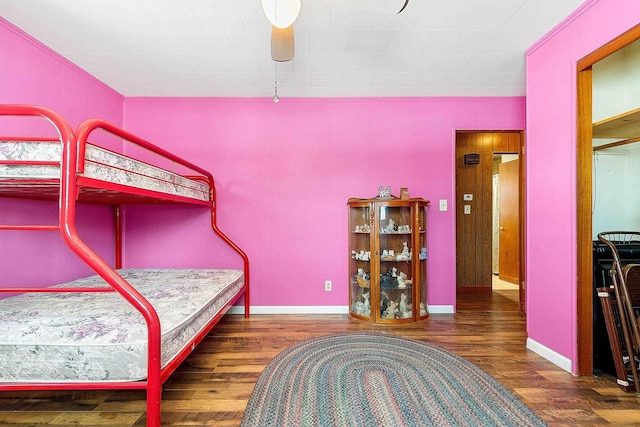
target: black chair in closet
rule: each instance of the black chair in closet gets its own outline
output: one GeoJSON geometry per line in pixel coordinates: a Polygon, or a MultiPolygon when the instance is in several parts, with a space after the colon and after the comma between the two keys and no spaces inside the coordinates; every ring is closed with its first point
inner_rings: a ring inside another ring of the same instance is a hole
{"type": "MultiPolygon", "coordinates": [[[[601,302],[601,312],[605,324],[618,383],[623,390],[628,391],[636,390],[636,395],[640,396],[640,320],[640,232],[615,231],[599,233],[598,238],[599,245],[594,245],[594,283],[600,281],[606,286],[598,286],[597,294],[601,302]]],[[[597,342],[594,338],[594,349],[597,342]]]]}

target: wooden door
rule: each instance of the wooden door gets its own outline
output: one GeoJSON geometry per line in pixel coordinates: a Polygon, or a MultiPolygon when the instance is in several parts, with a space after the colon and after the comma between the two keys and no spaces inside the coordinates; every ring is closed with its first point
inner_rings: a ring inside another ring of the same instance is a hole
{"type": "Polygon", "coordinates": [[[499,181],[500,188],[499,197],[499,278],[508,282],[518,284],[519,282],[520,260],[520,226],[519,203],[519,165],[520,161],[517,159],[499,165],[499,172],[500,176],[499,181]]]}

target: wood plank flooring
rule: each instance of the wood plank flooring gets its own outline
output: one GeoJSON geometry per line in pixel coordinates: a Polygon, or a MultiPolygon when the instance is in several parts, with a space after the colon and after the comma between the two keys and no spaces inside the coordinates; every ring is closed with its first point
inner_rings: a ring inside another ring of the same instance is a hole
{"type": "MultiPolygon", "coordinates": [[[[248,319],[237,315],[227,316],[165,384],[162,406],[162,425],[190,425],[239,426],[248,399],[261,371],[274,356],[291,345],[314,336],[364,330],[379,330],[436,344],[466,358],[488,372],[520,398],[552,426],[601,425],[640,425],[640,399],[619,389],[612,377],[574,377],[525,348],[525,317],[517,311],[517,291],[499,290],[492,293],[462,294],[458,296],[458,312],[454,315],[434,314],[429,320],[399,327],[377,326],[349,319],[346,315],[255,315],[248,319]]],[[[87,391],[65,392],[0,392],[0,425],[95,426],[144,426],[146,421],[144,391],[87,391]]]]}

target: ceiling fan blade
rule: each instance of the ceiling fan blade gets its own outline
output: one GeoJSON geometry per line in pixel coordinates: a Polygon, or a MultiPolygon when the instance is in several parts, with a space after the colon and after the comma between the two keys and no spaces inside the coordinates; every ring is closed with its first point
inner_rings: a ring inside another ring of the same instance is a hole
{"type": "Polygon", "coordinates": [[[278,28],[272,25],[271,40],[271,55],[273,60],[279,62],[284,62],[292,60],[294,56],[295,50],[294,36],[293,25],[286,28],[278,28]]]}
{"type": "Polygon", "coordinates": [[[409,1],[410,0],[405,0],[405,3],[404,4],[397,14],[401,13],[407,6],[409,1]]]}

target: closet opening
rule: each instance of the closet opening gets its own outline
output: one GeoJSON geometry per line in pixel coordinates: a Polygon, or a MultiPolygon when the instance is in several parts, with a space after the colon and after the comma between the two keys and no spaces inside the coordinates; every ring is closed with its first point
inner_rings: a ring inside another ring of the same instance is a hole
{"type": "Polygon", "coordinates": [[[603,330],[602,312],[596,289],[606,277],[606,260],[599,258],[597,237],[598,233],[606,231],[640,231],[640,208],[631,194],[638,175],[632,165],[640,156],[640,144],[632,140],[640,136],[640,114],[635,113],[640,107],[637,94],[640,89],[640,79],[634,79],[635,71],[640,63],[640,44],[634,42],[640,38],[640,24],[580,60],[577,65],[577,277],[577,374],[591,376],[596,371],[612,372],[611,351],[608,338],[603,330]]]}
{"type": "Polygon", "coordinates": [[[519,229],[520,216],[519,211],[519,154],[493,154],[492,189],[492,290],[518,290],[520,278],[519,229]]]}

